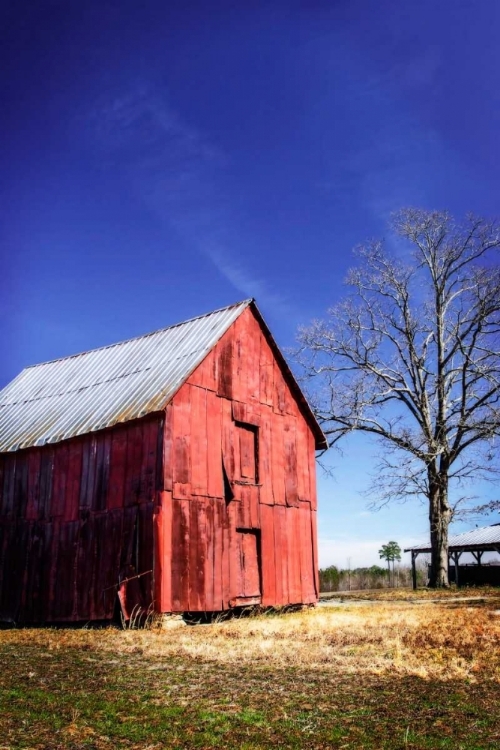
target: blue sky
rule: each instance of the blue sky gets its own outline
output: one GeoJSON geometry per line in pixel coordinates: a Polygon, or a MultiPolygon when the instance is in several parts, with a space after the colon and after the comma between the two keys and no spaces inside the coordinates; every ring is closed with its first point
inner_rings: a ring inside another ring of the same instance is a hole
{"type": "MultiPolygon", "coordinates": [[[[500,6],[496,0],[392,1],[203,2],[53,1],[38,3],[5,1],[0,12],[0,253],[0,388],[25,365],[91,348],[159,328],[253,295],[281,346],[292,346],[297,326],[319,316],[340,297],[352,247],[370,237],[383,237],[389,212],[406,205],[449,210],[460,217],[469,210],[489,217],[498,214],[500,105],[500,6]]],[[[334,455],[335,480],[320,476],[320,562],[356,565],[377,563],[379,546],[392,538],[403,544],[426,538],[426,507],[411,504],[369,514],[361,492],[369,483],[373,449],[358,437],[347,444],[343,456],[334,455]]]]}

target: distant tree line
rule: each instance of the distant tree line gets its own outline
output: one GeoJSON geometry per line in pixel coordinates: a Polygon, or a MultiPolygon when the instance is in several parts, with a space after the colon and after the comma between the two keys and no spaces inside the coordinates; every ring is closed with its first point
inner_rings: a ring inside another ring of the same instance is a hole
{"type": "MultiPolygon", "coordinates": [[[[320,591],[324,592],[388,588],[393,587],[410,587],[412,583],[411,566],[397,566],[393,572],[378,565],[348,569],[337,568],[334,564],[326,568],[319,570],[320,586],[320,591]]],[[[426,569],[420,566],[417,570],[417,584],[422,587],[426,582],[426,569]]]]}

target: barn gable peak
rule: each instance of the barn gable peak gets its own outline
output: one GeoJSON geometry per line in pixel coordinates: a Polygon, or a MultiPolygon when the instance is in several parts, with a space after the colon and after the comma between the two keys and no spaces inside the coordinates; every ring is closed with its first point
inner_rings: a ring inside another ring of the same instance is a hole
{"type": "Polygon", "coordinates": [[[172,397],[244,310],[251,308],[270,343],[289,384],[315,434],[318,447],[322,447],[323,435],[303,395],[252,298],[141,336],[77,354],[27,367],[0,392],[0,453],[53,443],[106,428],[161,411],[172,397]]]}

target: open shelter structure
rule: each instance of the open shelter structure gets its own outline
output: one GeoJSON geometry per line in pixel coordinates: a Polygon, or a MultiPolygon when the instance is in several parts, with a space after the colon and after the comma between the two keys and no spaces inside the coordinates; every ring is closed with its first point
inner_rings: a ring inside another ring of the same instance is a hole
{"type": "MultiPolygon", "coordinates": [[[[500,522],[486,527],[477,528],[454,536],[450,536],[448,549],[449,559],[453,561],[453,566],[450,570],[450,577],[457,585],[482,584],[500,585],[500,566],[482,566],[482,557],[485,552],[495,552],[500,553],[500,522]],[[472,566],[459,566],[460,557],[464,553],[471,553],[477,564],[472,566]]],[[[413,588],[417,589],[416,560],[419,554],[431,552],[431,545],[419,545],[403,550],[411,554],[413,588]]]]}
{"type": "Polygon", "coordinates": [[[315,451],[326,447],[325,437],[253,300],[248,300],[151,334],[25,369],[0,392],[0,620],[22,623],[110,620],[119,604],[127,620],[135,609],[160,612],[215,612],[247,605],[277,606],[316,602],[318,595],[315,451]]]}

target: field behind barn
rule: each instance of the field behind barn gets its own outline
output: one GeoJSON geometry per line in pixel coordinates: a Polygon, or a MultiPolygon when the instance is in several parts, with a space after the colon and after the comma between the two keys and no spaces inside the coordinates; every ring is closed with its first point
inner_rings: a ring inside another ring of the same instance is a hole
{"type": "Polygon", "coordinates": [[[211,624],[158,630],[74,629],[17,629],[0,631],[0,748],[85,748],[139,748],[153,750],[164,748],[411,748],[499,748],[500,742],[500,599],[491,592],[481,600],[427,602],[403,601],[351,602],[294,613],[260,615],[211,624]]]}

